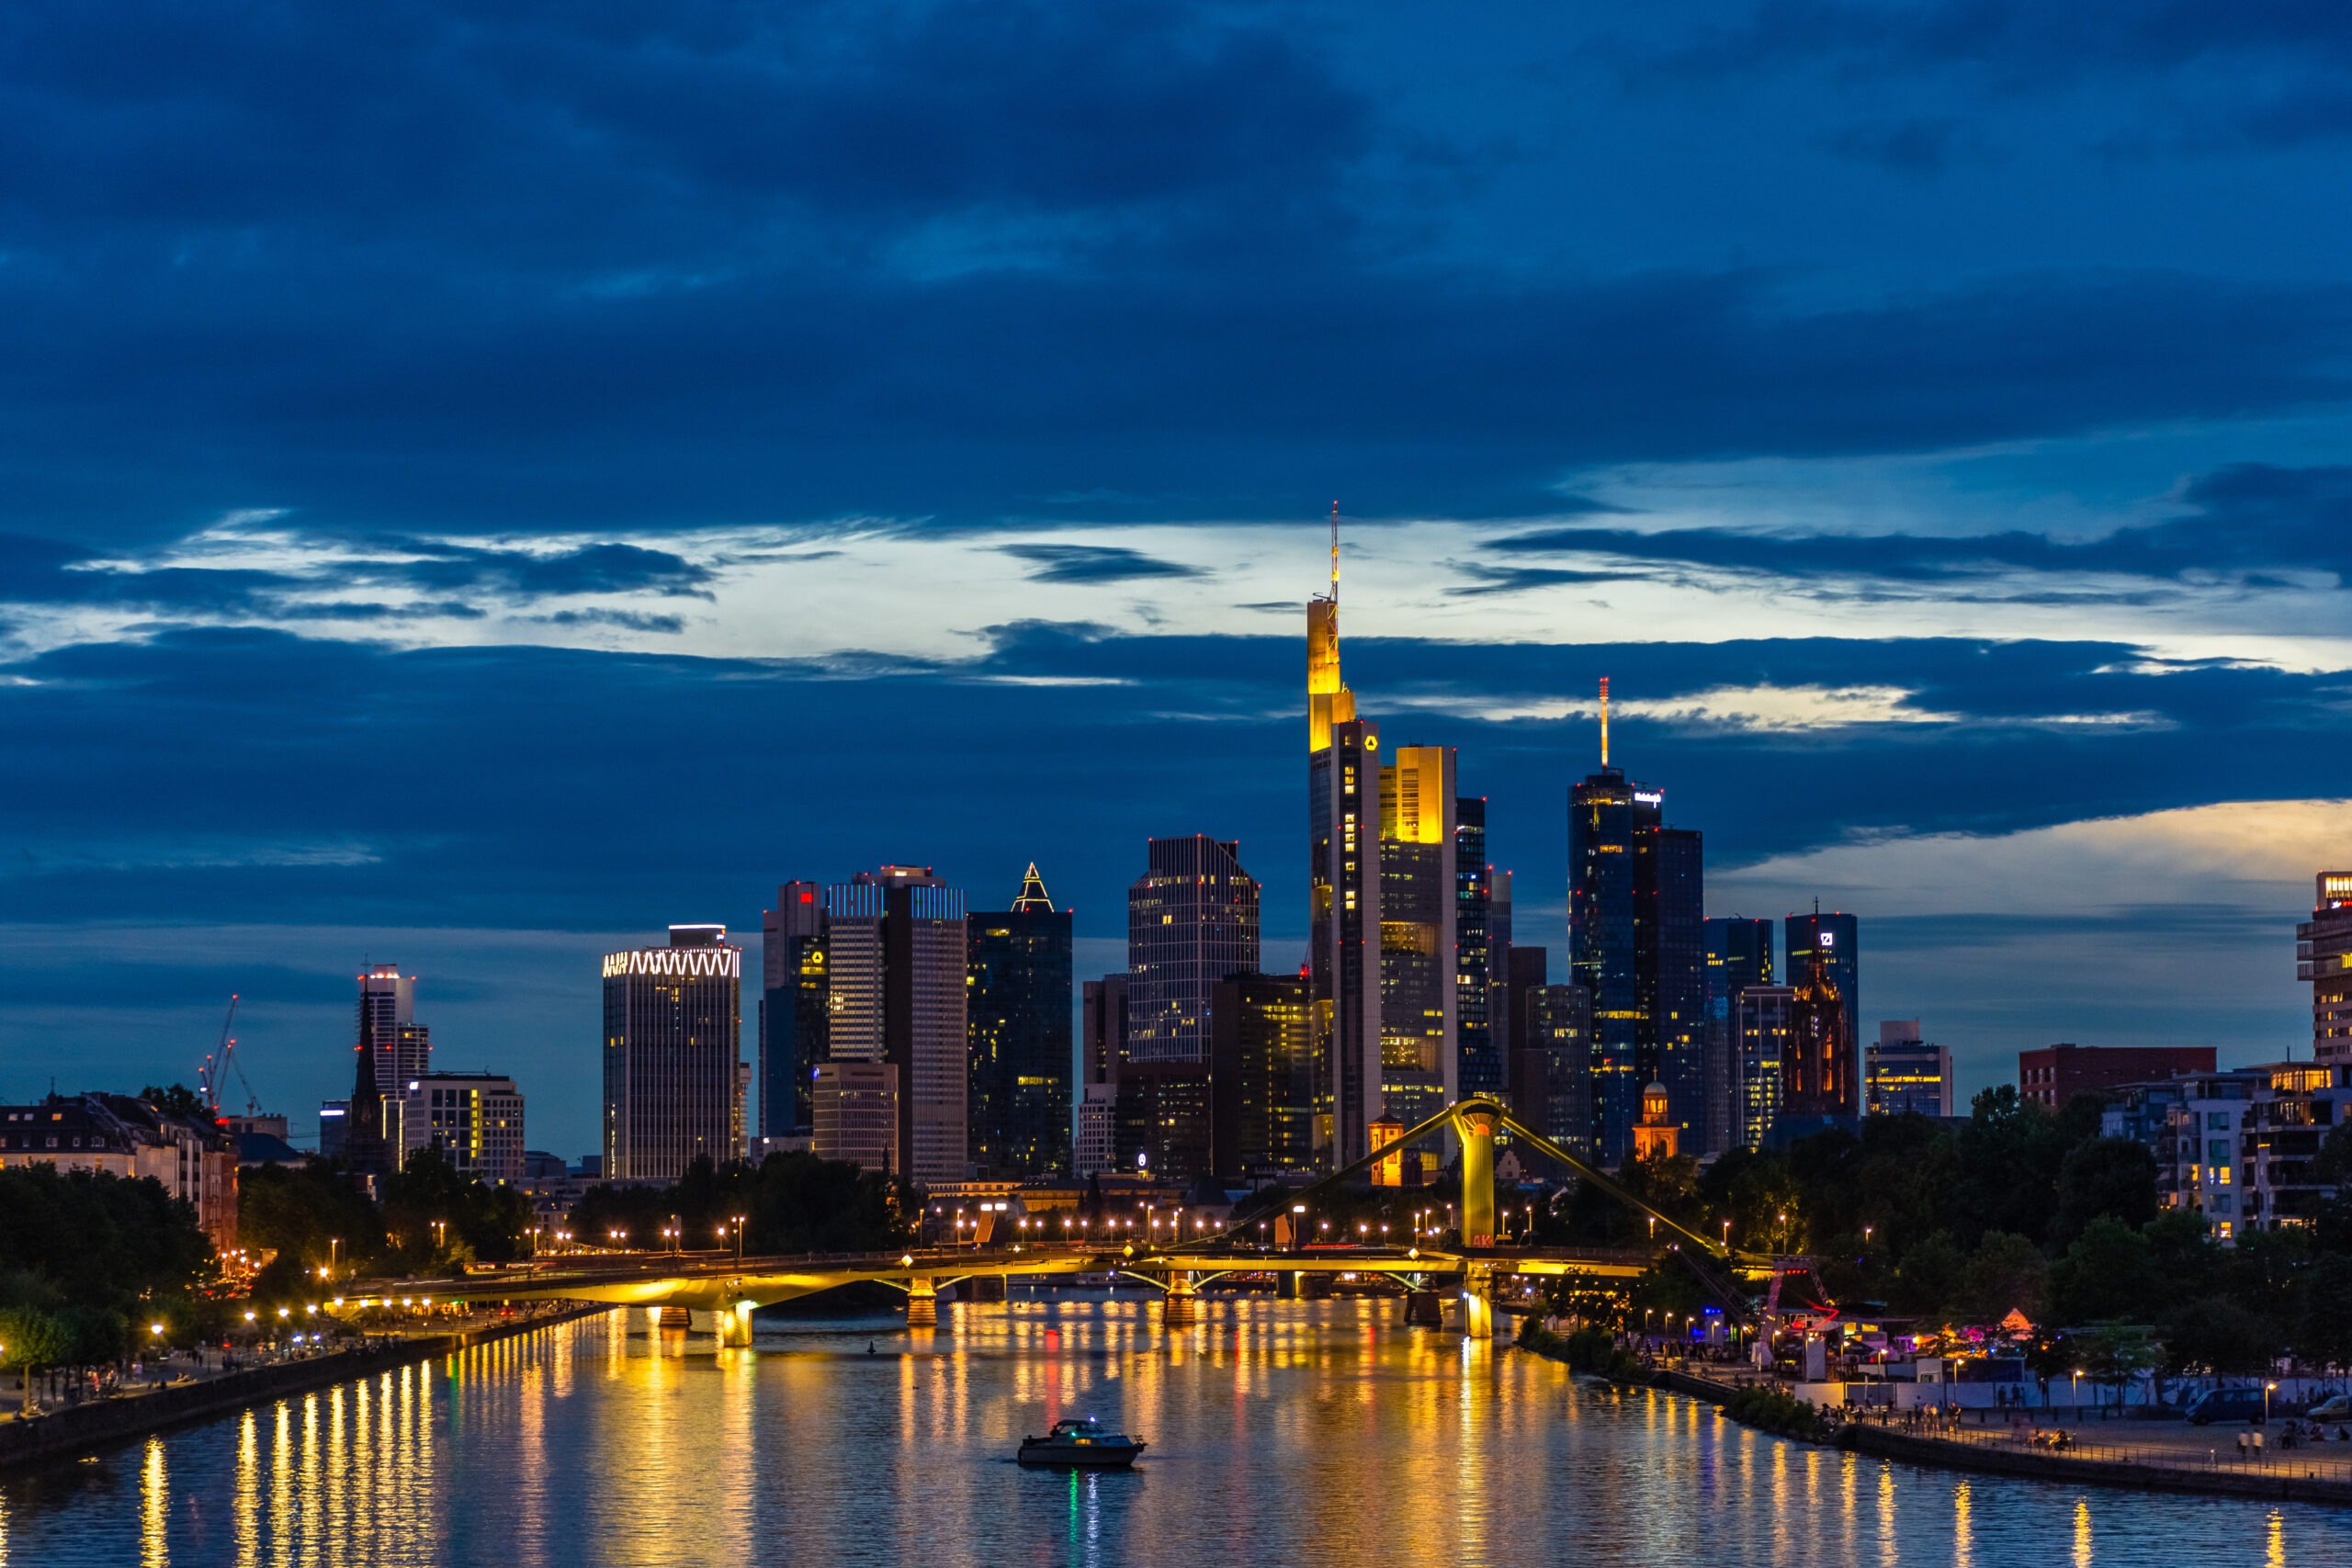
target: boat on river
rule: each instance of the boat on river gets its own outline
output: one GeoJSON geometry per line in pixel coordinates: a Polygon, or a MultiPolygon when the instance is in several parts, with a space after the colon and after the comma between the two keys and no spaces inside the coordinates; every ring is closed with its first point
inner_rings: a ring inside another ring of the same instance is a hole
{"type": "Polygon", "coordinates": [[[1105,1429],[1094,1416],[1057,1420],[1046,1437],[1025,1436],[1017,1453],[1022,1465],[1099,1468],[1124,1468],[1131,1465],[1148,1446],[1144,1440],[1105,1429]]]}

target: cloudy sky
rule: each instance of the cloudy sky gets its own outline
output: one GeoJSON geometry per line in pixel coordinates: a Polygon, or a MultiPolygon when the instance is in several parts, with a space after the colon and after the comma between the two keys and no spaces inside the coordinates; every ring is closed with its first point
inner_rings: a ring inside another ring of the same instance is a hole
{"type": "Polygon", "coordinates": [[[1123,963],[1123,893],[1152,833],[1236,836],[1266,887],[1270,963],[1304,944],[1302,612],[1341,504],[1348,675],[1392,741],[1453,741],[1520,888],[1522,941],[1561,941],[1565,785],[1594,762],[1593,682],[1613,678],[1616,755],[1707,836],[1710,913],[1860,912],[1867,1018],[1922,1016],[1978,1088],[2046,1042],[2213,1043],[2229,1063],[2310,1049],[2291,931],[2320,866],[2352,863],[2352,9],[2304,0],[1550,5],[480,3],[350,9],[126,0],[0,11],[0,1095],[189,1077],[233,990],[254,1087],[298,1122],[347,1081],[352,974],[369,959],[413,970],[441,1062],[520,1076],[537,1145],[579,1155],[594,1138],[599,952],[686,919],[752,928],[777,880],[917,861],[1001,905],[1031,859],[1078,915],[1082,971],[1123,963]]]}

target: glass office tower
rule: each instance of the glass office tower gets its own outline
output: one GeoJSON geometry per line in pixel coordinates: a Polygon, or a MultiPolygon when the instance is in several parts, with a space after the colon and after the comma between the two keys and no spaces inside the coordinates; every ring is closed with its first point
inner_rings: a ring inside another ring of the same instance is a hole
{"type": "Polygon", "coordinates": [[[1033,863],[1012,909],[968,916],[968,1131],[970,1161],[982,1177],[1039,1175],[1070,1168],[1072,1041],[1071,918],[1068,910],[1055,910],[1033,863]]]}

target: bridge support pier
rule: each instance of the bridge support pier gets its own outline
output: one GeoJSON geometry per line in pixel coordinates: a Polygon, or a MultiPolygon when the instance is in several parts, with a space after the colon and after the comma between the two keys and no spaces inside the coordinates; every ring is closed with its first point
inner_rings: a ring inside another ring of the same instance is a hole
{"type": "Polygon", "coordinates": [[[1494,1337],[1494,1315],[1491,1299],[1493,1289],[1493,1269],[1491,1265],[1473,1263],[1465,1269],[1463,1283],[1463,1330],[1465,1338],[1490,1339],[1494,1337]]]}
{"type": "Polygon", "coordinates": [[[910,1280],[907,1311],[908,1327],[935,1326],[938,1321],[936,1287],[932,1278],[917,1278],[910,1280]]]}
{"type": "Polygon", "coordinates": [[[1169,1328],[1186,1327],[1198,1322],[1198,1300],[1197,1292],[1189,1273],[1180,1272],[1172,1279],[1163,1302],[1163,1326],[1169,1328]]]}
{"type": "Polygon", "coordinates": [[[752,1343],[752,1320],[753,1303],[741,1300],[716,1313],[718,1339],[722,1347],[749,1348],[752,1343]]]}

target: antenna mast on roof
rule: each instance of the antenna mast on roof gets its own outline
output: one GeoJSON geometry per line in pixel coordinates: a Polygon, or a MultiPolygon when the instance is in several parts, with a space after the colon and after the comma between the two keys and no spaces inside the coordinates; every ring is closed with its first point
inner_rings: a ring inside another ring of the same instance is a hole
{"type": "Polygon", "coordinates": [[[1331,504],[1330,530],[1331,536],[1330,550],[1331,558],[1331,602],[1336,605],[1339,596],[1340,564],[1339,521],[1339,502],[1335,499],[1331,504]]]}
{"type": "Polygon", "coordinates": [[[1600,680],[1600,761],[1601,766],[1604,771],[1609,767],[1609,678],[1604,675],[1600,680]]]}

